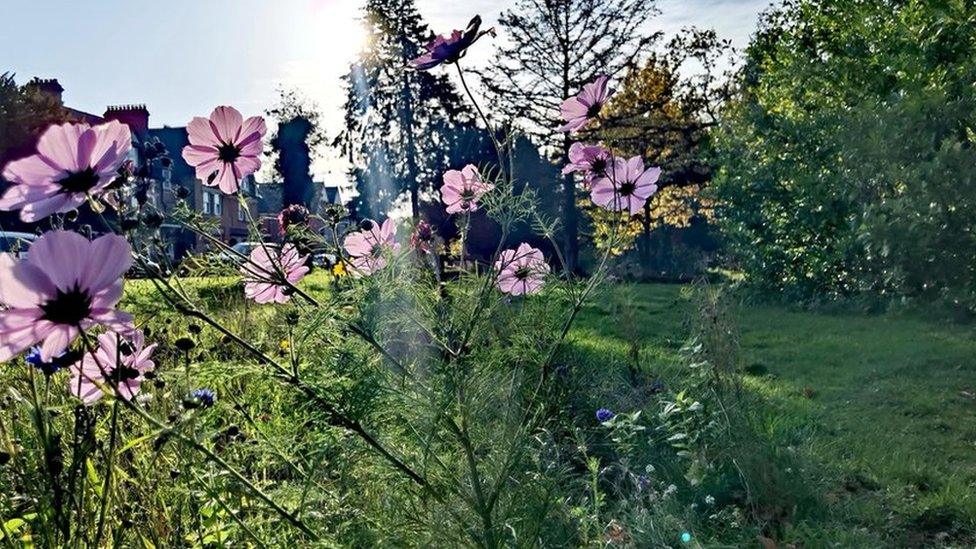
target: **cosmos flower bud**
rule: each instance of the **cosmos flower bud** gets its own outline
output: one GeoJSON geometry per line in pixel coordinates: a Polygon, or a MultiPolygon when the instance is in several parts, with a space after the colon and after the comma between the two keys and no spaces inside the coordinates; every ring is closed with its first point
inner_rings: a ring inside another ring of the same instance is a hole
{"type": "Polygon", "coordinates": [[[195,346],[195,344],[191,338],[182,337],[177,339],[174,343],[176,348],[185,353],[190,352],[195,346]]]}
{"type": "Polygon", "coordinates": [[[135,229],[139,226],[139,219],[132,217],[123,217],[119,222],[121,230],[125,232],[131,231],[135,229]]]}
{"type": "Polygon", "coordinates": [[[143,215],[143,220],[145,224],[149,227],[154,229],[158,228],[163,224],[164,218],[162,214],[155,210],[150,210],[143,215]]]}

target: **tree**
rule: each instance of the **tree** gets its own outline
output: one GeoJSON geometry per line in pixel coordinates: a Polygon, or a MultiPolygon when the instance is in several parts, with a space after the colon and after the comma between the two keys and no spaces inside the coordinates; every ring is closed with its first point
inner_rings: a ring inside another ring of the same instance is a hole
{"type": "Polygon", "coordinates": [[[455,132],[459,127],[472,124],[471,116],[445,75],[413,70],[408,65],[409,60],[419,55],[430,34],[412,0],[367,0],[363,20],[368,39],[367,44],[345,78],[347,89],[345,112],[346,129],[336,141],[353,165],[351,170],[359,195],[355,203],[356,214],[361,217],[378,217],[389,212],[404,193],[408,193],[412,216],[419,216],[421,196],[430,191],[448,167],[452,149],[469,137],[455,132]]]}
{"type": "MultiPolygon", "coordinates": [[[[713,30],[688,29],[675,36],[661,51],[653,53],[642,66],[630,71],[623,80],[619,91],[608,104],[602,122],[594,131],[621,156],[641,155],[648,165],[661,166],[662,174],[658,182],[659,190],[645,206],[642,214],[628,219],[628,227],[622,232],[625,237],[616,253],[622,253],[639,240],[641,265],[646,272],[657,254],[651,232],[660,227],[687,228],[694,218],[710,219],[712,211],[710,201],[702,197],[702,191],[712,176],[713,168],[709,153],[710,132],[718,123],[717,110],[731,95],[730,59],[733,49],[728,41],[719,39],[713,30]]],[[[618,216],[591,207],[588,212],[595,224],[594,233],[599,247],[602,243],[600,236],[608,234],[606,225],[618,216]]]]}
{"type": "Polygon", "coordinates": [[[302,205],[311,209],[315,191],[310,171],[310,148],[307,142],[313,128],[312,124],[306,117],[296,117],[279,125],[277,134],[270,143],[278,154],[276,167],[282,177],[282,207],[293,205],[302,205]]]}
{"type": "MultiPolygon", "coordinates": [[[[66,121],[69,115],[59,102],[30,85],[18,86],[12,73],[1,73],[0,78],[0,173],[8,162],[34,153],[37,140],[48,126],[66,121]]],[[[0,212],[0,227],[8,229],[21,226],[17,212],[0,212]]],[[[6,190],[7,183],[0,176],[0,194],[6,190]]]]}
{"type": "MultiPolygon", "coordinates": [[[[559,115],[560,103],[573,95],[584,85],[602,74],[615,75],[634,65],[659,39],[660,33],[647,34],[646,23],[657,11],[653,0],[517,0],[514,6],[500,15],[499,24],[505,31],[505,41],[498,49],[495,61],[483,75],[483,82],[495,108],[518,124],[544,147],[565,159],[572,142],[570,136],[557,130],[562,124],[559,115]]],[[[575,179],[567,175],[562,182],[564,257],[570,269],[579,269],[578,220],[575,179]]]]}
{"type": "Polygon", "coordinates": [[[921,0],[861,2],[853,0],[792,0],[766,14],[748,50],[737,99],[727,109],[717,147],[722,168],[715,188],[720,204],[719,217],[735,258],[757,288],[801,299],[863,295],[935,297],[976,310],[976,237],[971,224],[976,215],[976,136],[973,129],[976,112],[972,83],[976,80],[976,28],[972,3],[921,0]]]}
{"type": "Polygon", "coordinates": [[[36,140],[48,126],[68,120],[67,113],[57,100],[41,92],[31,85],[20,86],[16,84],[13,73],[1,73],[0,78],[0,168],[10,161],[33,153],[36,140]]]}

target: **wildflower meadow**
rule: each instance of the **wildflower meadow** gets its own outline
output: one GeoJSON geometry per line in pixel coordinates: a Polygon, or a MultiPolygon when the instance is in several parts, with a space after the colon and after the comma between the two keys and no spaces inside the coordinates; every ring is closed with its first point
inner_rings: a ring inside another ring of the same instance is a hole
{"type": "Polygon", "coordinates": [[[957,237],[953,255],[939,233],[956,226],[972,235],[973,146],[976,10],[965,3],[877,2],[879,9],[846,0],[791,0],[765,9],[743,53],[711,31],[686,28],[668,40],[648,25],[657,9],[635,0],[539,2],[514,0],[489,25],[475,14],[461,31],[429,32],[412,1],[369,0],[361,14],[370,37],[345,77],[346,125],[328,136],[314,108],[284,92],[281,106],[261,112],[250,103],[209,105],[177,127],[151,128],[144,107],[111,108],[103,118],[64,106],[58,81],[0,82],[2,252],[0,260],[0,543],[13,547],[966,547],[976,543],[976,405],[971,273],[976,246],[957,237]],[[913,157],[872,140],[920,111],[953,119],[942,132],[919,120],[911,129],[935,137],[913,157]],[[312,180],[317,149],[336,149],[351,183],[333,190],[312,180]],[[958,200],[922,186],[948,173],[956,177],[958,200]],[[892,157],[915,170],[886,180],[892,157]],[[865,55],[889,56],[856,66],[865,55]]]}

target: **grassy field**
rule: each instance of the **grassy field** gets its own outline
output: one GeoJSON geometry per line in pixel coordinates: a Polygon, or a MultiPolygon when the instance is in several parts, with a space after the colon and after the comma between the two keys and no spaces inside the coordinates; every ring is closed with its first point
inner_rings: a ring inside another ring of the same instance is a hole
{"type": "MultiPolygon", "coordinates": [[[[941,545],[963,546],[976,541],[976,339],[973,328],[893,315],[822,314],[770,306],[738,306],[733,313],[740,336],[740,363],[746,374],[745,387],[757,396],[754,427],[773,447],[792,454],[806,466],[800,477],[816,502],[804,521],[788,527],[788,537],[816,545],[818,541],[870,545],[879,544],[904,546],[941,545]]],[[[640,285],[613,291],[613,297],[587,310],[573,336],[578,346],[608,349],[621,357],[635,333],[643,343],[643,368],[656,370],[664,377],[675,374],[676,352],[688,332],[691,304],[682,286],[640,285]],[[606,323],[607,314],[624,302],[634,303],[633,322],[606,323]]]]}
{"type": "MultiPolygon", "coordinates": [[[[971,546],[976,542],[976,331],[973,327],[899,315],[826,314],[781,307],[733,304],[728,313],[739,349],[734,359],[742,371],[749,436],[761,442],[774,472],[751,488],[770,504],[758,510],[759,522],[776,523],[770,534],[781,545],[864,547],[971,546]]],[[[570,334],[565,358],[575,361],[581,380],[571,413],[574,424],[594,426],[593,410],[605,406],[619,413],[642,409],[652,425],[668,392],[649,398],[633,387],[635,355],[641,376],[662,379],[669,389],[680,390],[689,379],[680,350],[699,323],[690,286],[648,284],[611,286],[587,305],[570,334]]],[[[208,289],[199,295],[217,309],[241,297],[231,278],[192,282],[208,289]]],[[[125,306],[144,313],[166,310],[142,280],[130,284],[125,306]]],[[[302,283],[310,293],[322,295],[328,292],[328,279],[318,274],[302,283]]],[[[269,308],[257,308],[242,316],[243,326],[257,314],[268,314],[269,308]]],[[[291,432],[293,427],[282,425],[268,431],[291,432]]],[[[711,540],[725,539],[712,530],[711,540]]]]}

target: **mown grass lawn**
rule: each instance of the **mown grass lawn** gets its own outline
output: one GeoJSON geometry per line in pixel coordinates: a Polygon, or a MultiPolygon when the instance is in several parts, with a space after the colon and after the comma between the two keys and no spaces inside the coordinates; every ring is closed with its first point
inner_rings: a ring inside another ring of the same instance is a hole
{"type": "MultiPolygon", "coordinates": [[[[843,539],[911,545],[976,539],[976,338],[974,327],[896,315],[825,314],[773,306],[738,306],[734,315],[739,331],[746,388],[761,396],[756,425],[762,436],[781,449],[796,454],[808,469],[803,476],[823,512],[819,520],[797,526],[796,538],[810,541],[843,539]]],[[[692,308],[686,287],[670,285],[640,285],[615,288],[602,303],[587,309],[573,335],[578,345],[602,347],[624,353],[635,332],[644,346],[643,368],[657,369],[660,376],[676,375],[676,352],[687,333],[692,308]],[[633,322],[606,322],[612,309],[628,301],[633,303],[633,322]]]]}

